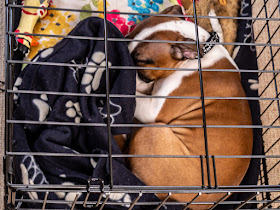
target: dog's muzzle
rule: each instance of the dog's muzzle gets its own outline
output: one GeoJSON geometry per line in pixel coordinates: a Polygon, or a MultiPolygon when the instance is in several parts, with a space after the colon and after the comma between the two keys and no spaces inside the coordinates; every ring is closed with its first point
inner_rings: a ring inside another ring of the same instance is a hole
{"type": "Polygon", "coordinates": [[[138,75],[140,79],[146,83],[151,83],[149,82],[155,81],[146,77],[142,74],[138,72],[138,75]]]}

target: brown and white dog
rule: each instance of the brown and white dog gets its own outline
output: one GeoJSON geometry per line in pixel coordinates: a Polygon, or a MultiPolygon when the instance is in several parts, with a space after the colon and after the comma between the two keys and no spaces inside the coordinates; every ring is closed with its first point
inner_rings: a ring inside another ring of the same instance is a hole
{"type": "MultiPolygon", "coordinates": [[[[190,127],[194,125],[202,125],[203,121],[201,97],[199,71],[189,71],[185,69],[198,69],[197,49],[196,44],[147,42],[140,43],[132,40],[128,45],[136,65],[144,67],[180,68],[185,70],[155,70],[143,69],[138,71],[139,77],[152,82],[147,83],[138,78],[137,85],[137,95],[166,96],[181,96],[190,97],[189,99],[171,98],[148,98],[140,97],[136,98],[136,109],[135,116],[141,123],[160,125],[157,127],[145,127],[137,129],[134,133],[128,149],[129,154],[138,155],[165,155],[194,156],[205,155],[205,149],[204,132],[202,127],[190,127]],[[160,126],[166,125],[174,127],[160,126]]],[[[141,158],[135,157],[127,160],[133,173],[149,186],[202,186],[200,158],[141,158]]],[[[133,32],[127,37],[131,39],[140,40],[195,41],[195,23],[174,17],[149,17],[137,25],[133,32]]],[[[238,155],[252,155],[252,128],[207,128],[209,155],[219,156],[238,155]]],[[[227,99],[205,99],[206,125],[251,125],[251,118],[249,106],[247,100],[227,99]]],[[[238,72],[204,71],[203,75],[204,97],[245,97],[238,72]]],[[[232,186],[240,184],[248,168],[250,160],[249,158],[215,158],[217,180],[218,186],[232,186]]],[[[201,68],[206,69],[237,69],[236,65],[225,48],[220,45],[216,45],[204,55],[201,51],[201,68]]],[[[202,194],[196,201],[217,201],[226,194],[220,193],[202,194]]],[[[172,194],[170,200],[185,202],[191,201],[195,194],[172,194]]],[[[209,38],[210,34],[202,28],[198,26],[199,41],[204,42],[209,38]]],[[[176,6],[167,9],[162,13],[169,14],[181,14],[181,8],[176,6]]],[[[212,159],[210,162],[210,180],[214,186],[214,175],[212,159]]],[[[192,205],[191,208],[200,209],[209,208],[204,205],[192,205]]],[[[163,199],[167,194],[158,194],[159,199],[163,199]]],[[[204,177],[206,177],[206,163],[204,159],[204,177]]],[[[208,186],[207,177],[203,183],[208,186]]]]}

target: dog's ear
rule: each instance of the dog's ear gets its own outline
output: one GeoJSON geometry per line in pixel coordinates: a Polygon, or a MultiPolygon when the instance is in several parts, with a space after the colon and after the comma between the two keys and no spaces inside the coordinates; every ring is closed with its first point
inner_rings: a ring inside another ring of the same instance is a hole
{"type": "Polygon", "coordinates": [[[175,6],[171,6],[162,11],[161,14],[172,14],[179,15],[183,15],[182,9],[181,6],[177,5],[173,5],[175,6]]]}
{"type": "MultiPolygon", "coordinates": [[[[172,44],[171,47],[171,56],[175,59],[179,60],[190,59],[194,59],[198,56],[197,45],[195,44],[183,43],[180,43],[176,44],[172,44]]],[[[201,46],[199,48],[199,52],[201,58],[203,55],[203,51],[201,46]]],[[[186,38],[182,41],[193,41],[195,40],[188,39],[186,38]]]]}

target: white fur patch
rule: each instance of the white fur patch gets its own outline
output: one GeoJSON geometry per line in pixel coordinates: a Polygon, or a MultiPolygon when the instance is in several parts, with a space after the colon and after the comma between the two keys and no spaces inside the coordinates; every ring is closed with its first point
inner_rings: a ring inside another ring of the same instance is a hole
{"type": "Polygon", "coordinates": [[[212,8],[209,13],[210,18],[209,18],[213,31],[215,31],[218,35],[220,39],[220,40],[222,43],[224,39],[223,38],[223,33],[222,28],[219,22],[219,19],[215,18],[211,18],[211,16],[214,17],[216,17],[216,14],[214,10],[212,8]]]}
{"type": "MultiPolygon", "coordinates": [[[[195,24],[189,21],[181,20],[174,20],[176,21],[171,21],[162,23],[152,27],[144,29],[138,34],[133,38],[136,40],[143,40],[145,39],[154,33],[161,31],[171,31],[178,32],[183,36],[190,39],[197,40],[195,29],[195,24]]],[[[198,31],[199,41],[201,42],[205,42],[210,36],[208,32],[202,28],[198,26],[198,31]]],[[[128,47],[130,52],[134,52],[133,51],[137,46],[140,42],[135,42],[133,41],[129,43],[128,47]]]]}

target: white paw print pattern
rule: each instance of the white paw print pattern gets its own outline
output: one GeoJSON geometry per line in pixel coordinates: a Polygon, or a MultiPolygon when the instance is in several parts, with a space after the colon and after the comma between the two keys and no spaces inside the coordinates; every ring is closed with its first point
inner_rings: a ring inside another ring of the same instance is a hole
{"type": "Polygon", "coordinates": [[[45,58],[54,52],[54,48],[49,48],[41,52],[40,56],[41,58],[45,58]]]}
{"type": "Polygon", "coordinates": [[[82,114],[80,108],[80,106],[78,102],[74,103],[72,102],[74,101],[69,100],[65,105],[67,109],[66,114],[68,117],[73,118],[76,123],[80,123],[80,118],[81,120],[82,114]]]}
{"type": "Polygon", "coordinates": [[[41,122],[45,120],[49,112],[50,108],[49,104],[48,103],[48,99],[46,94],[41,94],[40,97],[40,99],[33,99],[33,105],[34,103],[37,107],[39,111],[39,121],[41,122]]]}
{"type": "MultiPolygon", "coordinates": [[[[23,159],[21,165],[20,163],[20,167],[22,174],[22,183],[25,185],[44,184],[49,184],[45,177],[43,173],[38,166],[33,156],[25,156],[23,159]]],[[[28,192],[29,197],[33,200],[37,200],[38,198],[38,194],[35,192],[28,192]]]]}
{"type": "MultiPolygon", "coordinates": [[[[110,124],[113,124],[115,121],[115,117],[119,115],[121,113],[122,109],[123,108],[119,105],[114,103],[110,100],[111,110],[110,116],[111,120],[110,119],[110,124]]],[[[102,107],[98,107],[99,113],[102,115],[103,119],[108,117],[107,111],[105,109],[105,113],[103,113],[103,109],[102,107]]]]}
{"type": "Polygon", "coordinates": [[[259,85],[258,80],[253,79],[249,79],[248,82],[251,84],[250,87],[251,90],[258,90],[259,89],[259,85]]]}
{"type": "MultiPolygon", "coordinates": [[[[109,199],[113,201],[119,202],[130,203],[128,204],[123,205],[124,207],[129,208],[132,202],[132,200],[129,194],[125,193],[110,193],[109,198],[109,199]]],[[[105,194],[102,196],[105,198],[108,196],[105,194]]]]}
{"type": "MultiPolygon", "coordinates": [[[[95,52],[92,56],[92,61],[90,61],[89,60],[88,65],[93,65],[98,66],[100,67],[87,67],[83,76],[81,84],[86,86],[85,89],[86,93],[90,94],[92,90],[95,91],[97,90],[100,84],[100,81],[103,73],[106,69],[105,68],[106,63],[105,58],[105,54],[102,52],[95,52]]],[[[108,62],[108,66],[112,66],[111,62],[108,62]]]]}
{"type": "MultiPolygon", "coordinates": [[[[18,91],[19,86],[22,84],[22,78],[20,77],[18,77],[14,85],[13,89],[14,91],[18,91]]],[[[14,95],[14,100],[18,100],[19,96],[18,92],[17,94],[16,92],[14,95]]]]}
{"type": "MultiPolygon", "coordinates": [[[[58,197],[60,199],[64,199],[65,201],[72,202],[75,200],[77,193],[75,192],[55,192],[55,193],[58,197]]],[[[67,186],[74,186],[75,184],[71,182],[65,182],[63,183],[62,184],[62,185],[67,186]]],[[[78,198],[83,194],[79,193],[78,193],[78,198]]],[[[66,205],[72,206],[72,204],[68,204],[66,205]]]]}

